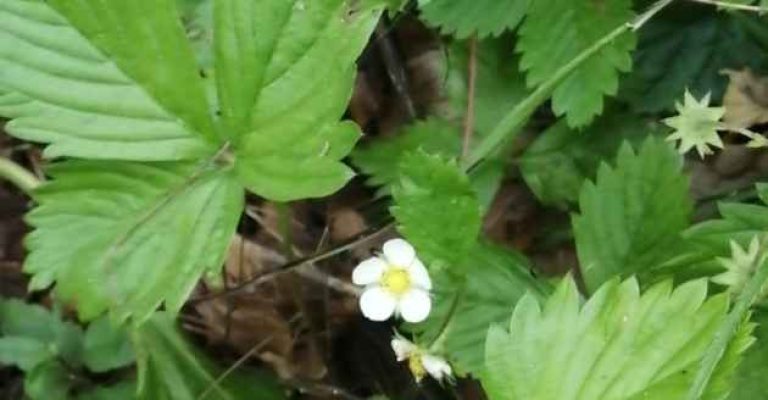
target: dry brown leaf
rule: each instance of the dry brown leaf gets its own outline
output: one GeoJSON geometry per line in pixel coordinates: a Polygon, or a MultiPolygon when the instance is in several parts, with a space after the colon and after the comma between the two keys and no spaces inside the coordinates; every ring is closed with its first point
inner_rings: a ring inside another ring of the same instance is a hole
{"type": "Polygon", "coordinates": [[[737,129],[744,129],[759,124],[768,123],[768,78],[755,75],[748,67],[742,71],[728,70],[722,72],[730,78],[730,82],[728,86],[724,97],[723,104],[726,110],[723,120],[726,125],[730,128],[737,129]]]}

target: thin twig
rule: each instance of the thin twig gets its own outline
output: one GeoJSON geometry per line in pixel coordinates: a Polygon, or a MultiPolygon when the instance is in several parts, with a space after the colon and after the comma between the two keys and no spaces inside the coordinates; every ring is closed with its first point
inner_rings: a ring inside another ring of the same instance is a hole
{"type": "Polygon", "coordinates": [[[222,382],[262,348],[268,344],[273,338],[271,335],[255,345],[247,352],[242,356],[226,370],[219,375],[216,379],[209,384],[205,391],[200,394],[197,399],[202,400],[206,398],[209,394],[213,392],[214,388],[219,387],[222,382]]]}
{"type": "Polygon", "coordinates": [[[39,186],[40,181],[37,177],[27,170],[9,159],[0,157],[0,179],[3,179],[7,180],[16,186],[21,190],[27,194],[31,194],[34,189],[39,186]]]}
{"type": "Polygon", "coordinates": [[[414,103],[410,95],[410,91],[408,81],[407,74],[401,62],[399,54],[390,34],[390,29],[387,28],[387,17],[383,16],[376,28],[376,41],[379,45],[380,52],[389,77],[393,87],[403,103],[407,114],[410,120],[416,119],[417,114],[414,103]]]}
{"type": "Polygon", "coordinates": [[[768,12],[768,8],[760,6],[756,6],[743,4],[738,4],[720,1],[714,0],[688,0],[696,3],[705,4],[715,6],[719,8],[725,9],[745,11],[755,12],[760,13],[764,13],[768,12]]]}
{"type": "Polygon", "coordinates": [[[467,102],[463,130],[462,150],[461,155],[462,159],[468,156],[475,125],[475,98],[476,86],[477,64],[477,36],[473,35],[469,42],[469,50],[467,80],[467,102]]]}

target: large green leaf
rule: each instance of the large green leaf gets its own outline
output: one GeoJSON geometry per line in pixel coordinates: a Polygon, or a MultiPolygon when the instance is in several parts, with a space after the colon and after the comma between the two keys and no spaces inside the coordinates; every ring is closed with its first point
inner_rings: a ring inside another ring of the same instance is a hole
{"type": "Polygon", "coordinates": [[[347,155],[360,135],[359,128],[351,122],[339,122],[351,94],[355,71],[355,60],[363,49],[378,18],[380,10],[358,9],[345,0],[278,1],[218,0],[215,5],[215,29],[216,75],[221,111],[227,136],[234,142],[238,156],[235,170],[249,189],[262,196],[281,201],[328,195],[337,190],[353,176],[352,171],[338,160],[347,155]]]}
{"type": "MultiPolygon", "coordinates": [[[[520,31],[518,51],[522,53],[521,69],[527,72],[528,85],[533,86],[540,85],[553,75],[556,71],[610,32],[628,22],[632,18],[631,0],[587,0],[583,1],[561,0],[534,1],[520,31]]],[[[630,53],[635,43],[634,33],[627,33],[586,61],[555,89],[552,98],[553,109],[557,115],[566,115],[569,126],[584,126],[603,111],[603,96],[617,94],[619,83],[619,73],[628,71],[632,64],[630,53]]]]}
{"type": "Polygon", "coordinates": [[[481,208],[467,176],[456,163],[436,155],[431,155],[422,151],[418,151],[404,155],[399,167],[400,178],[398,183],[391,188],[396,205],[391,210],[397,221],[399,231],[419,252],[430,265],[437,264],[454,268],[463,267],[462,263],[476,243],[482,223],[481,208]]]}
{"type": "Polygon", "coordinates": [[[230,170],[208,164],[143,164],[124,162],[73,161],[56,165],[49,171],[54,180],[44,186],[34,195],[41,205],[28,215],[28,222],[37,229],[26,238],[30,252],[24,269],[34,275],[31,285],[33,289],[42,289],[57,280],[56,292],[63,300],[73,302],[82,318],[91,319],[110,308],[120,320],[132,315],[140,320],[148,317],[155,308],[164,302],[167,310],[175,311],[180,308],[202,273],[215,271],[219,268],[242,209],[243,193],[230,170]]]}
{"type": "MultiPolygon", "coordinates": [[[[576,285],[568,277],[542,308],[535,297],[527,296],[518,303],[508,328],[494,327],[489,331],[486,349],[486,371],[483,382],[491,400],[546,399],[600,400],[681,399],[686,394],[702,357],[728,310],[728,296],[723,294],[706,299],[707,281],[700,280],[684,284],[673,291],[670,281],[652,287],[641,296],[637,281],[632,279],[619,283],[617,279],[606,283],[583,306],[576,285]]],[[[735,368],[739,355],[751,342],[749,333],[753,327],[747,323],[731,345],[703,399],[721,399],[728,394],[728,379],[735,368]]]]}
{"type": "Polygon", "coordinates": [[[15,119],[6,126],[9,132],[23,139],[51,143],[45,152],[49,156],[69,156],[134,160],[170,160],[193,159],[216,151],[215,134],[195,62],[179,21],[173,0],[98,1],[41,0],[4,0],[0,6],[0,86],[4,89],[0,101],[0,114],[15,119]]]}
{"type": "Polygon", "coordinates": [[[549,286],[536,280],[531,273],[529,263],[520,255],[486,243],[479,243],[470,251],[471,257],[469,271],[464,280],[458,281],[452,280],[440,275],[436,277],[434,307],[427,320],[414,328],[420,333],[419,338],[422,343],[429,343],[441,335],[441,348],[451,360],[459,373],[479,376],[484,368],[485,340],[488,329],[493,324],[506,324],[511,310],[526,293],[532,293],[542,297],[549,292],[549,286]],[[445,325],[447,317],[455,306],[454,313],[449,324],[445,325]]]}
{"type": "Polygon", "coordinates": [[[728,399],[733,400],[751,400],[768,398],[768,384],[766,384],[766,376],[768,376],[768,313],[764,310],[756,310],[753,320],[758,324],[755,333],[756,342],[744,355],[744,359],[736,373],[732,392],[728,399]]]}
{"type": "Polygon", "coordinates": [[[88,327],[85,333],[84,342],[84,350],[83,361],[90,371],[97,372],[102,372],[127,366],[134,362],[134,355],[127,332],[123,327],[117,327],[106,315],[92,322],[88,327]]]}
{"type": "Polygon", "coordinates": [[[507,29],[514,29],[522,20],[533,0],[432,0],[423,2],[421,17],[430,24],[439,26],[444,33],[451,34],[459,38],[466,38],[474,34],[480,37],[485,37],[491,35],[497,36],[507,29]]]}
{"type": "Polygon", "coordinates": [[[222,370],[193,348],[178,331],[172,317],[165,313],[157,313],[133,333],[133,340],[138,362],[138,398],[149,400],[185,400],[201,398],[204,392],[208,392],[206,399],[215,400],[279,400],[285,397],[274,381],[265,375],[256,373],[248,374],[239,369],[218,382],[222,370]]]}
{"type": "Polygon", "coordinates": [[[600,162],[615,155],[622,142],[627,141],[638,145],[642,139],[655,129],[650,124],[632,115],[619,112],[611,112],[580,132],[570,129],[565,121],[560,121],[545,131],[533,142],[520,159],[520,169],[527,184],[543,203],[565,206],[570,202],[576,202],[582,185],[587,179],[594,179],[600,162]]]}
{"type": "Polygon", "coordinates": [[[618,276],[627,277],[636,273],[643,279],[660,279],[653,275],[654,270],[677,255],[677,249],[681,239],[680,233],[688,226],[692,210],[692,203],[688,194],[688,180],[682,172],[682,159],[668,144],[657,138],[648,138],[636,154],[628,144],[621,147],[615,169],[603,164],[598,171],[596,183],[589,182],[583,185],[579,202],[580,214],[573,217],[573,227],[582,273],[589,290],[593,291],[606,281],[618,276]]]}
{"type": "Polygon", "coordinates": [[[675,103],[688,88],[697,98],[711,92],[717,105],[729,80],[720,72],[727,68],[740,69],[747,66],[759,70],[768,67],[768,41],[758,39],[750,33],[753,29],[768,38],[768,30],[762,17],[747,14],[733,15],[717,12],[714,7],[681,3],[653,19],[641,30],[632,73],[622,82],[621,97],[629,101],[635,110],[645,112],[655,112],[673,108],[675,103]]]}

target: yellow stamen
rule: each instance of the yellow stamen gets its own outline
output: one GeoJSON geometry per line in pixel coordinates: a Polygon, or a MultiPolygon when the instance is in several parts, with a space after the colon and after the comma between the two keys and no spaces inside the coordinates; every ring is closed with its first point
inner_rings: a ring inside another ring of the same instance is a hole
{"type": "Polygon", "coordinates": [[[423,358],[421,354],[417,353],[413,353],[408,360],[408,365],[416,381],[419,382],[426,376],[427,372],[423,365],[423,358]]]}
{"type": "Polygon", "coordinates": [[[405,269],[397,267],[391,267],[385,271],[380,280],[380,283],[382,287],[391,293],[397,296],[405,294],[411,287],[411,279],[409,274],[405,269]]]}

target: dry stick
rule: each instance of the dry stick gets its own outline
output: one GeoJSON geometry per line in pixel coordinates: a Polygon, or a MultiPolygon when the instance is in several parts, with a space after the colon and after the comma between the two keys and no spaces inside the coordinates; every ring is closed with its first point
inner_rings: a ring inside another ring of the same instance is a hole
{"type": "Polygon", "coordinates": [[[400,57],[390,34],[390,30],[385,26],[387,19],[384,15],[376,28],[376,42],[379,43],[380,52],[390,80],[396,92],[405,106],[405,110],[410,120],[414,120],[417,116],[417,114],[413,100],[411,99],[407,76],[405,69],[400,61],[400,57]]]}
{"type": "Polygon", "coordinates": [[[476,86],[477,64],[477,35],[473,35],[469,42],[468,80],[467,89],[467,103],[463,129],[463,134],[461,158],[466,158],[469,153],[475,122],[475,98],[476,86]]]}
{"type": "Polygon", "coordinates": [[[763,13],[768,12],[768,8],[764,8],[766,7],[731,3],[714,0],[688,0],[697,3],[710,5],[725,9],[737,10],[755,12],[759,13],[763,13]]]}

